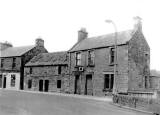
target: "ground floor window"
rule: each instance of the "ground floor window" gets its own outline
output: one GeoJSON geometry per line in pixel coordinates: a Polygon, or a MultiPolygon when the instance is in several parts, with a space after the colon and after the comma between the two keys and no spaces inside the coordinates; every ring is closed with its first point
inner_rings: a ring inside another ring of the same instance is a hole
{"type": "Polygon", "coordinates": [[[0,88],[2,88],[2,74],[0,74],[0,88]]]}
{"type": "Polygon", "coordinates": [[[114,79],[114,75],[112,74],[105,74],[104,77],[104,89],[109,89],[109,90],[113,89],[114,79]]]}
{"type": "Polygon", "coordinates": [[[11,76],[11,87],[15,87],[15,83],[16,77],[13,73],[11,76]]]}
{"type": "Polygon", "coordinates": [[[32,88],[32,80],[30,80],[32,79],[28,80],[28,89],[32,88]]]}
{"type": "Polygon", "coordinates": [[[147,88],[148,80],[146,75],[145,78],[145,88],[147,88]]]}
{"type": "Polygon", "coordinates": [[[61,80],[57,80],[57,88],[61,88],[61,80]]]}

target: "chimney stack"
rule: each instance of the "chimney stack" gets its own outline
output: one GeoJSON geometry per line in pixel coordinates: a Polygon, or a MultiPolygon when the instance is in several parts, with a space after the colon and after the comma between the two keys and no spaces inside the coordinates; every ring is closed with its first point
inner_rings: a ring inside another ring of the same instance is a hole
{"type": "Polygon", "coordinates": [[[82,29],[78,31],[78,42],[79,42],[87,38],[88,37],[88,33],[85,28],[80,28],[82,29]]]}
{"type": "Polygon", "coordinates": [[[40,38],[37,38],[35,41],[35,45],[37,46],[41,46],[44,47],[44,40],[40,38]]]}
{"type": "Polygon", "coordinates": [[[7,42],[1,43],[0,41],[0,51],[4,50],[10,47],[12,47],[14,46],[10,43],[6,41],[7,42]]]}
{"type": "Polygon", "coordinates": [[[137,30],[142,31],[142,19],[138,16],[137,16],[133,18],[135,22],[134,26],[134,30],[137,31],[137,30]]]}

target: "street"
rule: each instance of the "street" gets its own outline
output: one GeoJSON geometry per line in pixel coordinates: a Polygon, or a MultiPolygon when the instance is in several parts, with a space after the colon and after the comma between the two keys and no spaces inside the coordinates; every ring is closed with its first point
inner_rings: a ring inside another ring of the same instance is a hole
{"type": "Polygon", "coordinates": [[[50,95],[37,93],[33,93],[14,91],[0,90],[0,115],[146,115],[146,114],[139,112],[128,110],[114,106],[109,102],[105,101],[101,101],[88,99],[82,98],[78,98],[70,96],[56,95],[50,95]]]}

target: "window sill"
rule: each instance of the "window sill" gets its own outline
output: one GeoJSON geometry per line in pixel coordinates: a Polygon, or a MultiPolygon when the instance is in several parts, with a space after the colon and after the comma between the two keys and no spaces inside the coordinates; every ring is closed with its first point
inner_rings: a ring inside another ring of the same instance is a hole
{"type": "Polygon", "coordinates": [[[112,89],[103,89],[103,92],[112,92],[112,89]]]}
{"type": "Polygon", "coordinates": [[[95,65],[87,65],[87,67],[95,67],[95,65]]]}

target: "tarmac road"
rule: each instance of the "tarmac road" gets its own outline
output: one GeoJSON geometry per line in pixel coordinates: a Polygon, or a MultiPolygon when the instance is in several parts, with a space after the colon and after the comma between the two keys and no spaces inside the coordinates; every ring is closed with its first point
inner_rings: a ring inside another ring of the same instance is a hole
{"type": "Polygon", "coordinates": [[[81,98],[74,96],[70,95],[72,96],[56,95],[53,94],[53,95],[37,93],[32,93],[15,91],[3,90],[4,89],[0,90],[0,115],[146,115],[146,114],[139,112],[134,111],[125,109],[112,105],[110,101],[102,101],[91,99],[85,98],[81,98]]]}

